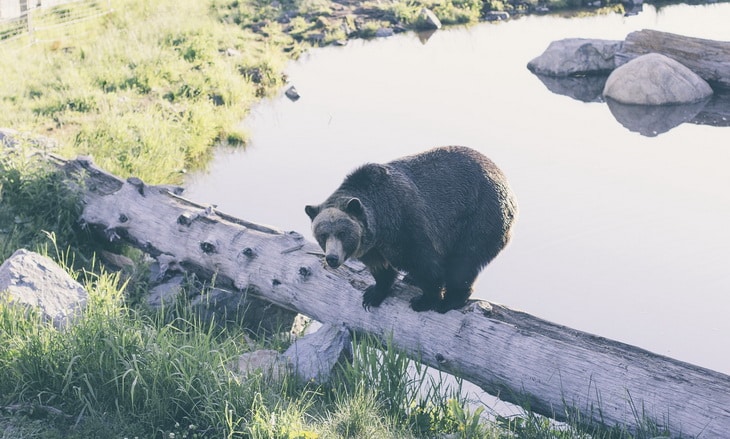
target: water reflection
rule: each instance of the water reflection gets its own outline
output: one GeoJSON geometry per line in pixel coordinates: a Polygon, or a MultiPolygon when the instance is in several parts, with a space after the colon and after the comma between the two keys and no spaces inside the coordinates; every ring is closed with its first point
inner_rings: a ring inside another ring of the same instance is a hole
{"type": "Polygon", "coordinates": [[[675,127],[692,120],[698,115],[710,100],[706,100],[691,104],[673,105],[658,105],[652,106],[623,104],[610,98],[605,98],[610,111],[619,123],[631,131],[636,132],[648,137],[653,137],[666,132],[675,127]]]}
{"type": "Polygon", "coordinates": [[[607,75],[590,75],[580,76],[558,77],[535,74],[548,89],[555,94],[564,95],[583,102],[603,102],[602,92],[607,79],[607,75]]]}
{"type": "Polygon", "coordinates": [[[715,126],[718,127],[730,127],[730,90],[716,90],[714,95],[710,99],[708,103],[704,107],[690,122],[695,124],[715,126]]]}
{"type": "Polygon", "coordinates": [[[535,74],[548,90],[556,94],[566,96],[579,101],[589,103],[597,103],[606,102],[611,113],[620,124],[629,130],[648,137],[653,137],[666,132],[686,122],[701,125],[708,125],[716,127],[730,127],[730,90],[716,90],[712,98],[691,104],[652,106],[622,104],[612,99],[603,97],[602,93],[607,77],[602,75],[596,75],[557,77],[535,74]]]}

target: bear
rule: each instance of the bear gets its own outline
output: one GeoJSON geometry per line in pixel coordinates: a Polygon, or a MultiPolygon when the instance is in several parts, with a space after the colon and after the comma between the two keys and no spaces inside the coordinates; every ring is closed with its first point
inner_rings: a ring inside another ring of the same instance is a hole
{"type": "Polygon", "coordinates": [[[422,294],[410,301],[411,308],[416,311],[434,310],[442,313],[464,306],[472,292],[472,286],[479,273],[509,243],[518,211],[517,202],[504,174],[490,159],[473,149],[462,146],[444,146],[382,164],[367,163],[350,173],[332,195],[319,205],[307,205],[304,210],[311,220],[313,236],[324,251],[326,264],[336,269],[349,258],[359,259],[367,267],[375,280],[375,284],[367,287],[363,295],[362,305],[366,310],[379,306],[390,293],[400,270],[406,274],[405,280],[421,289],[422,294]]]}

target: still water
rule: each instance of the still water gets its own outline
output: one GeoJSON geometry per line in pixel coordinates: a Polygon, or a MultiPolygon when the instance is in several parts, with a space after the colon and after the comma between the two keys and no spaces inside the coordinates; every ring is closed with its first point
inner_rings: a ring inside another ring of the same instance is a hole
{"type": "Polygon", "coordinates": [[[609,15],[580,18],[537,16],[438,31],[428,38],[411,33],[370,41],[352,41],[348,46],[316,49],[288,65],[286,73],[302,97],[294,103],[282,95],[259,104],[244,122],[253,136],[245,150],[219,150],[206,171],[188,176],[186,183],[188,198],[217,205],[223,212],[311,236],[303,205],[322,202],[351,170],[366,161],[381,162],[439,145],[456,144],[474,147],[492,158],[505,172],[517,196],[521,210],[512,243],[480,274],[474,296],[529,312],[539,317],[730,374],[730,198],[730,128],[684,123],[664,132],[642,135],[621,125],[604,102],[585,102],[552,92],[524,66],[553,40],[574,37],[623,40],[630,31],[649,28],[706,38],[730,41],[730,2],[703,6],[674,5],[657,10],[647,5],[638,16],[609,15]]]}

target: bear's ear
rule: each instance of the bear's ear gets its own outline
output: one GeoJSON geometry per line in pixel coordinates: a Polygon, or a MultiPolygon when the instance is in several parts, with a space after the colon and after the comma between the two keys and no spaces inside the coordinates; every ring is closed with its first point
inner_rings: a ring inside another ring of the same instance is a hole
{"type": "Polygon", "coordinates": [[[313,221],[320,211],[320,208],[317,206],[316,206],[309,205],[305,206],[305,211],[312,221],[313,221]]]}
{"type": "Polygon", "coordinates": [[[352,198],[347,201],[345,211],[349,214],[356,216],[362,216],[364,213],[364,207],[361,202],[358,198],[352,198]]]}

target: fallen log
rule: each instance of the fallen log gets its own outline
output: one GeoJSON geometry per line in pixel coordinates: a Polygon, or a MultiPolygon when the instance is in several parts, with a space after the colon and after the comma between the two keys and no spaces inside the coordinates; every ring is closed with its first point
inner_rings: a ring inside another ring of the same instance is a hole
{"type": "Polygon", "coordinates": [[[617,67],[639,56],[649,53],[659,53],[674,59],[690,69],[709,83],[712,87],[730,88],[730,42],[712,40],[690,37],[659,31],[645,29],[628,34],[621,48],[615,55],[615,61],[617,67]]]}
{"type": "Polygon", "coordinates": [[[413,287],[397,282],[395,295],[368,313],[361,305],[362,292],[373,280],[361,264],[352,261],[335,270],[326,267],[319,247],[294,232],[285,232],[232,217],[212,208],[182,198],[168,187],[150,186],[135,178],[124,181],[98,168],[86,158],[69,161],[57,159],[64,172],[83,180],[83,223],[103,230],[108,238],[122,238],[158,258],[196,272],[215,275],[217,285],[223,284],[242,293],[253,294],[284,308],[294,310],[322,322],[345,327],[354,332],[372,334],[384,340],[390,336],[393,344],[428,366],[462,377],[501,399],[528,407],[533,411],[562,421],[571,417],[636,429],[649,418],[682,436],[724,437],[730,429],[730,376],[648,352],[639,348],[551,323],[525,313],[484,301],[471,301],[467,307],[444,314],[433,312],[416,313],[409,308],[409,299],[419,292],[413,287]]]}

